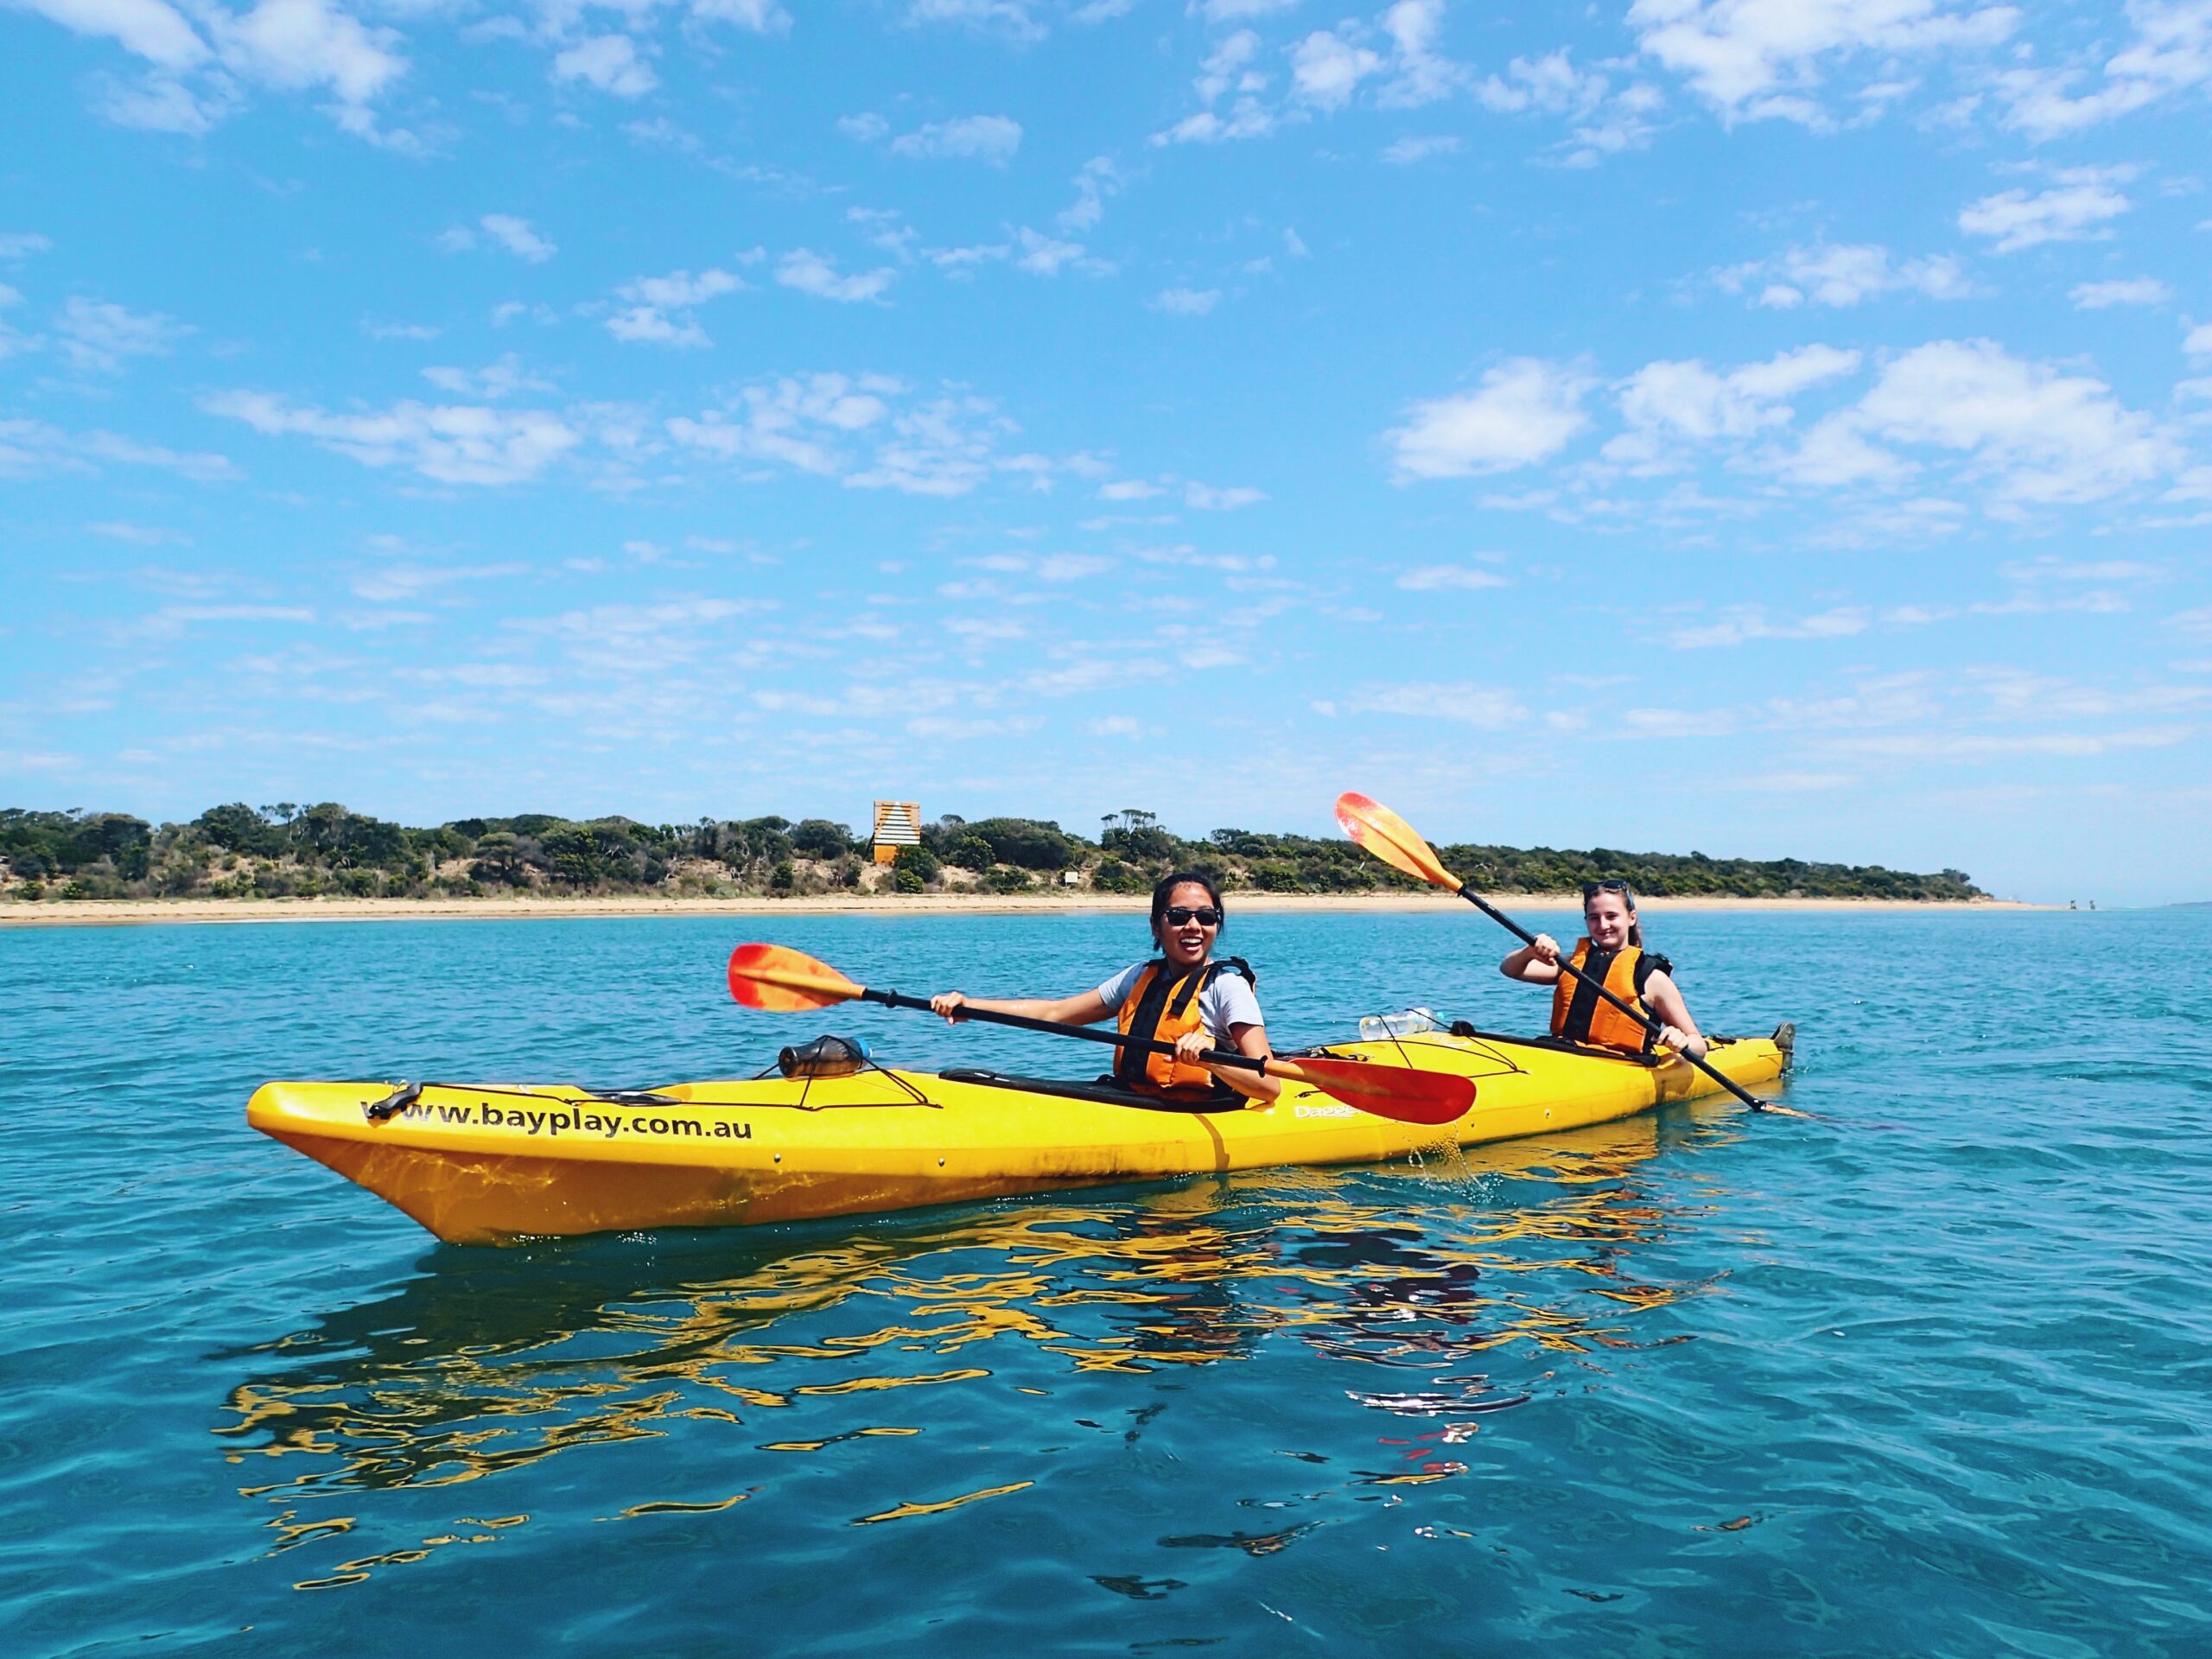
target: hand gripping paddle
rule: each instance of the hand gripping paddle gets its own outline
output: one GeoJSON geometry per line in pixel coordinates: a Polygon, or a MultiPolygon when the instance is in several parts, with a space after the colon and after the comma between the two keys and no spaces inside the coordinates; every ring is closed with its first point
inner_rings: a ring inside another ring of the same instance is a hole
{"type": "MultiPolygon", "coordinates": [[[[1209,1061],[1308,1084],[1364,1112],[1407,1123],[1437,1126],[1455,1122],[1471,1107],[1475,1085],[1468,1077],[1360,1061],[1315,1057],[1292,1060],[1264,1059],[1211,1049],[1203,1057],[1209,1061]]],[[[928,1000],[861,986],[817,959],[791,949],[762,943],[740,945],[729,959],[728,981],[732,996],[742,1006],[770,1012],[803,1012],[859,1000],[893,1008],[930,1011],[928,1000]]],[[[961,1018],[1105,1044],[1149,1053],[1173,1054],[1173,1045],[1020,1015],[967,1007],[961,1018]]]]}

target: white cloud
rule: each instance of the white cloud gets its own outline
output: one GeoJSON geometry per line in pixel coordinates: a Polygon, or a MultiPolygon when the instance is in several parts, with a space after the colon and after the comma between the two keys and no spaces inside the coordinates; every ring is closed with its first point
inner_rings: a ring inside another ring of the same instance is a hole
{"type": "Polygon", "coordinates": [[[708,300],[741,289],[745,285],[741,278],[720,268],[709,268],[696,276],[687,270],[677,270],[660,277],[642,277],[618,290],[625,297],[659,308],[677,308],[696,307],[708,300]]]}
{"type": "Polygon", "coordinates": [[[111,372],[120,369],[126,357],[167,354],[175,339],[186,331],[168,317],[156,314],[135,314],[118,305],[72,296],[53,325],[72,366],[82,371],[111,372]]]}
{"type": "Polygon", "coordinates": [[[1185,143],[1212,143],[1262,137],[1275,130],[1275,117],[1259,99],[1269,83],[1268,75],[1253,66],[1260,48],[1260,38],[1253,30],[1241,29],[1222,39],[1205,60],[1193,86],[1205,107],[1162,132],[1154,134],[1149,142],[1155,146],[1185,143]],[[1234,89],[1236,95],[1225,118],[1212,107],[1234,89]]]}
{"type": "Polygon", "coordinates": [[[156,73],[136,83],[125,83],[107,76],[96,77],[95,108],[101,116],[116,124],[135,130],[168,132],[194,137],[207,133],[238,102],[232,85],[224,80],[202,96],[167,73],[156,73]]]}
{"type": "Polygon", "coordinates": [[[996,438],[1014,429],[988,399],[965,394],[944,396],[893,416],[891,438],[880,445],[871,466],[844,479],[848,487],[893,490],[906,493],[944,498],[965,494],[986,480],[991,471],[996,438]]]}
{"type": "Polygon", "coordinates": [[[1187,506],[1197,511],[1230,511],[1265,501],[1269,499],[1264,492],[1248,486],[1217,488],[1191,481],[1185,486],[1185,500],[1187,506]]]}
{"type": "Polygon", "coordinates": [[[641,277],[617,290],[620,296],[632,302],[630,307],[608,317],[606,327],[615,338],[625,342],[657,344],[679,348],[703,348],[712,343],[692,314],[693,308],[720,296],[741,290],[746,285],[738,276],[719,268],[709,268],[696,276],[687,270],[677,270],[661,277],[641,277]]]}
{"type": "Polygon", "coordinates": [[[1064,267],[1084,257],[1084,251],[1079,245],[1054,239],[1023,226],[1016,234],[1023,252],[1016,262],[1019,269],[1033,274],[1049,276],[1057,275],[1064,267]]]}
{"type": "Polygon", "coordinates": [[[836,124],[840,132],[855,142],[871,143],[880,140],[889,132],[889,124],[880,115],[872,111],[865,111],[855,115],[840,118],[836,124]]]}
{"type": "Polygon", "coordinates": [[[1723,438],[1745,439],[1791,422],[1795,410],[1783,400],[1815,385],[1856,372],[1860,354],[1816,344],[1721,375],[1698,360],[1650,363],[1618,385],[1618,405],[1632,430],[1609,442],[1603,453],[1617,463],[1655,471],[1667,468],[1663,439],[1704,442],[1723,438]]]}
{"type": "Polygon", "coordinates": [[[1878,245],[1820,245],[1792,248],[1777,259],[1729,268],[1715,273],[1717,282],[1730,293],[1756,290],[1754,303],[1770,308],[1793,308],[1806,302],[1838,308],[1855,306],[1868,299],[1895,292],[1916,292],[1940,301],[1968,297],[1976,291],[1958,260],[1943,256],[1895,260],[1889,248],[1878,245]]]}
{"type": "Polygon", "coordinates": [[[2110,753],[2173,746],[2193,735],[2193,728],[2179,726],[2133,729],[2107,734],[2048,734],[2018,735],[1987,735],[1919,734],[1831,739],[1826,747],[1840,753],[1943,760],[1981,760],[2021,757],[2089,758],[2110,753]]]}
{"type": "Polygon", "coordinates": [[[1325,29],[1308,35],[1293,51],[1293,84],[1297,97],[1324,110],[1339,109],[1352,97],[1363,79],[1379,72],[1384,64],[1381,55],[1368,48],[1354,45],[1325,29]]]}
{"type": "Polygon", "coordinates": [[[1958,452],[1968,461],[1970,471],[1993,482],[2000,511],[2017,511],[2018,504],[2049,505],[2099,500],[2153,480],[2176,465],[2177,448],[2148,416],[2125,409],[2101,381],[2012,357],[1993,340],[1933,341],[1886,364],[1879,380],[1855,409],[1822,422],[1808,440],[1808,452],[1788,469],[1802,482],[1895,481],[1905,469],[1902,461],[1866,442],[1869,437],[1958,452]],[[1824,454],[1808,454],[1824,442],[1824,454]]]}
{"type": "Polygon", "coordinates": [[[358,108],[370,102],[406,71],[406,61],[395,52],[399,37],[389,29],[371,28],[321,0],[262,0],[251,12],[234,17],[218,12],[211,15],[225,19],[214,26],[227,67],[291,92],[326,86],[344,105],[358,108]]]}
{"type": "Polygon", "coordinates": [[[821,476],[835,476],[850,468],[851,461],[838,447],[842,442],[888,419],[887,398],[903,390],[898,383],[876,377],[852,377],[827,373],[759,383],[744,388],[732,410],[709,411],[696,420],[681,417],[669,421],[667,429],[680,444],[731,460],[779,463],[821,476]]]}
{"type": "Polygon", "coordinates": [[[188,21],[162,0],[17,0],[21,3],[79,34],[109,36],[132,53],[166,69],[179,70],[197,67],[209,57],[209,48],[188,21]]]}
{"type": "Polygon", "coordinates": [[[696,318],[687,315],[672,319],[654,307],[637,306],[617,311],[607,318],[606,327],[615,339],[625,343],[661,345],[677,349],[703,349],[710,346],[713,341],[696,318]]]}
{"type": "Polygon", "coordinates": [[[129,83],[103,73],[94,78],[95,106],[106,118],[133,128],[200,135],[241,105],[249,83],[294,92],[327,91],[333,100],[325,111],[345,130],[387,148],[419,151],[420,143],[412,134],[381,132],[367,105],[404,75],[408,67],[395,30],[369,24],[325,0],[263,0],[243,13],[199,3],[179,10],[161,0],[16,0],[79,34],[108,36],[154,67],[142,79],[129,83]]]}
{"type": "Polygon", "coordinates": [[[1398,480],[1459,477],[1509,470],[1542,461],[1556,454],[1590,423],[1580,404],[1592,385],[1588,376],[1578,369],[1525,357],[1487,372],[1476,391],[1416,403],[1408,409],[1405,424],[1387,435],[1395,449],[1398,480]]]}
{"type": "Polygon", "coordinates": [[[1197,290],[1187,288],[1173,288],[1163,290],[1157,296],[1154,302],[1158,308],[1172,314],[1185,315],[1205,315],[1214,309],[1221,296],[1220,289],[1197,290]]]}
{"type": "Polygon", "coordinates": [[[2171,94],[2212,80],[2212,5],[2199,0],[2160,4],[2159,0],[2130,0],[2125,10],[2136,31],[2135,37],[2103,65],[2101,86],[2082,97],[2070,95],[2082,72],[2080,68],[2027,67],[1999,75],[1996,81],[2008,102],[2007,124],[2039,141],[2062,137],[2134,111],[2171,94]]]}
{"type": "Polygon", "coordinates": [[[402,563],[383,566],[355,578],[350,587],[356,596],[379,603],[410,601],[442,588],[466,582],[507,579],[530,575],[531,567],[524,563],[511,563],[479,566],[434,566],[402,563]]]}
{"type": "Polygon", "coordinates": [[[2183,352],[2191,357],[2212,357],[2212,322],[2195,326],[2185,336],[2183,344],[2183,352]]]}
{"type": "Polygon", "coordinates": [[[1457,136],[1443,135],[1427,137],[1407,137],[1395,141],[1382,152],[1382,159],[1387,163],[1394,165],[1408,165],[1437,155],[1458,154],[1462,149],[1462,141],[1457,136]]]}
{"type": "Polygon", "coordinates": [[[1109,157],[1100,156],[1085,162],[1073,180],[1077,199],[1058,216],[1057,225],[1061,230],[1078,233],[1094,228],[1103,217],[1104,197],[1120,192],[1122,177],[1109,157]]]}
{"type": "Polygon", "coordinates": [[[1991,46],[2007,38],[2020,21],[2018,10],[2003,5],[1969,10],[1936,0],[1635,0],[1627,16],[1644,52],[1677,73],[1731,119],[1777,117],[1823,125],[1825,117],[1809,95],[1819,86],[1821,60],[1863,53],[1895,55],[1991,46]]]}
{"type": "Polygon", "coordinates": [[[905,12],[906,21],[912,25],[941,24],[958,25],[1022,42],[1042,40],[1048,31],[1033,16],[1031,0],[908,0],[905,12]]]}
{"type": "Polygon", "coordinates": [[[1688,710],[1669,708],[1632,708],[1623,712],[1620,721],[1630,738],[1668,740],[1728,736],[1738,729],[1738,717],[1728,710],[1688,710]]]}
{"type": "Polygon", "coordinates": [[[364,333],[372,339],[381,340],[402,340],[426,341],[438,338],[442,330],[433,325],[390,321],[365,318],[360,324],[364,333]]]}
{"type": "Polygon", "coordinates": [[[480,222],[484,231],[511,252],[530,263],[542,263],[552,257],[558,250],[556,245],[536,232],[527,220],[512,215],[495,213],[484,215],[480,222]]]}
{"type": "Polygon", "coordinates": [[[475,373],[448,366],[430,366],[421,371],[423,378],[440,390],[459,397],[496,401],[524,391],[556,391],[554,384],[529,373],[518,355],[511,352],[475,373]]]}
{"type": "Polygon", "coordinates": [[[1101,486],[1096,492],[1097,499],[1116,502],[1151,499],[1165,493],[1162,486],[1143,480],[1129,480],[1109,482],[1101,486]]]}
{"type": "Polygon", "coordinates": [[[890,148],[893,153],[908,158],[973,160],[1003,168],[1017,152],[1024,132],[1019,123],[1002,116],[970,116],[939,124],[931,124],[893,140],[890,148]]]}
{"type": "Polygon", "coordinates": [[[1446,683],[1418,682],[1401,683],[1363,685],[1344,700],[1343,707],[1351,713],[1387,715],[1417,720],[1448,721],[1486,730],[1503,730],[1522,722],[1528,712],[1509,689],[1463,682],[1446,683]]]}
{"type": "Polygon", "coordinates": [[[29,256],[50,251],[54,245],[47,236],[35,232],[0,233],[0,260],[17,260],[29,256]]]}
{"type": "Polygon", "coordinates": [[[1470,79],[1463,67],[1440,56],[1433,48],[1441,28],[1446,0],[1395,0],[1382,16],[1382,29],[1394,45],[1390,78],[1380,92],[1379,102],[1387,107],[1410,108],[1437,101],[1459,89],[1470,79]]]}
{"type": "Polygon", "coordinates": [[[724,22],[761,35],[788,33],[792,20],[777,0],[690,0],[690,9],[693,16],[703,21],[724,22]]]}
{"type": "Polygon", "coordinates": [[[2069,294],[2077,309],[2100,309],[2120,306],[2156,306],[2168,303],[2174,296],[2165,283],[2152,277],[2091,282],[2077,284],[2069,294]]]}
{"type": "Polygon", "coordinates": [[[175,531],[120,521],[104,521],[86,524],[85,528],[88,532],[138,545],[188,544],[192,538],[175,531]]]}
{"type": "Polygon", "coordinates": [[[819,297],[848,303],[875,301],[892,284],[897,274],[889,268],[880,268],[868,273],[842,276],[831,261],[803,247],[786,254],[779,265],[775,278],[779,284],[819,297]]]}
{"type": "Polygon", "coordinates": [[[845,486],[945,498],[966,494],[995,474],[1034,474],[1033,457],[1001,454],[997,445],[1017,429],[986,398],[958,391],[902,404],[909,389],[885,377],[818,374],[759,383],[744,388],[728,408],[667,423],[668,433],[686,448],[739,462],[785,466],[842,482],[845,486]],[[873,446],[864,457],[853,453],[857,442],[873,446]]]}
{"type": "Polygon", "coordinates": [[[1476,98],[1487,108],[1501,113],[1516,113],[1533,110],[1553,114],[1585,114],[1601,103],[1609,84],[1604,75],[1576,70],[1567,50],[1561,48],[1540,58],[1515,57],[1503,76],[1491,74],[1475,88],[1476,98]]]}
{"type": "Polygon", "coordinates": [[[2005,254],[2051,242],[2102,238],[2111,234],[2107,222],[2130,210],[2132,200],[2114,187],[2133,176],[2132,168],[2087,167],[2057,171],[2056,187],[2033,194],[2018,188],[1985,197],[1961,211],[1958,224],[1968,234],[1997,238],[1995,251],[2005,254]]]}
{"type": "Polygon", "coordinates": [[[626,35],[611,34],[586,39],[556,54],[553,65],[553,79],[557,82],[582,80],[602,92],[626,99],[637,98],[653,90],[659,83],[651,67],[639,57],[634,42],[626,35]]]}
{"type": "Polygon", "coordinates": [[[196,481],[214,482],[236,479],[239,472],[228,458],[219,454],[178,452],[99,429],[73,435],[38,421],[0,419],[0,475],[41,477],[61,472],[97,472],[96,461],[157,467],[196,481]]]}
{"type": "Polygon", "coordinates": [[[1508,587],[1508,579],[1494,571],[1461,565],[1445,564],[1417,567],[1402,573],[1396,580],[1397,588],[1414,592],[1471,591],[1508,587]]]}
{"type": "Polygon", "coordinates": [[[1789,621],[1771,621],[1759,606],[1744,606],[1727,608],[1718,623],[1676,630],[1669,636],[1668,643],[1679,650],[1734,645],[1758,639],[1806,639],[1854,637],[1866,630],[1872,614],[1866,607],[1844,607],[1789,621]]]}
{"type": "Polygon", "coordinates": [[[560,416],[539,410],[502,410],[480,406],[432,406],[405,399],[380,412],[336,415],[313,407],[295,407],[273,394],[241,391],[219,393],[203,402],[209,412],[238,420],[267,435],[301,435],[372,467],[403,466],[442,483],[502,485],[533,479],[582,441],[583,435],[560,416]]]}

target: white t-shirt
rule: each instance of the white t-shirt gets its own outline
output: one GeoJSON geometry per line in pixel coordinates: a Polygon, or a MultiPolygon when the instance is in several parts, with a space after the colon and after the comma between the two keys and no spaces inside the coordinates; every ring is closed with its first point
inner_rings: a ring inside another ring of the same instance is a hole
{"type": "MultiPolygon", "coordinates": [[[[1218,1040],[1227,1041],[1234,1026],[1263,1026],[1264,1020],[1252,985],[1240,973],[1226,969],[1213,977],[1199,994],[1198,1005],[1203,1027],[1218,1040]]],[[[1097,988],[1097,994],[1110,1013],[1117,1013],[1132,993],[1147,963],[1140,963],[1111,977],[1097,988]]]]}

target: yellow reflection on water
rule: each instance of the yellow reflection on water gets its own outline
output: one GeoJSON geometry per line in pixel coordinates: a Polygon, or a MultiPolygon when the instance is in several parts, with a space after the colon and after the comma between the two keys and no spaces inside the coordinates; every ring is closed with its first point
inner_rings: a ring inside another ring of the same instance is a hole
{"type": "MultiPolygon", "coordinates": [[[[272,1554],[344,1534],[353,1516],[301,1519],[303,1507],[365,1492],[454,1484],[507,1474],[579,1449],[682,1434],[758,1434],[750,1452],[823,1458],[929,1433],[928,1395],[988,1381],[1019,1356],[1024,1382],[1241,1362],[1269,1341],[1291,1341],[1347,1366],[1344,1395],[1404,1421],[1440,1423],[1401,1467],[1360,1473],[1372,1485],[1416,1485],[1465,1472],[1439,1452],[1529,1396],[1463,1366],[1495,1350],[1577,1357],[1636,1344],[1635,1322],[1702,1287],[1645,1282],[1633,1272],[1637,1250],[1695,1219],[1699,1211],[1639,1189],[1637,1172],[1665,1144],[1731,1133],[1724,1115],[1644,1117],[1548,1141],[1439,1152],[1416,1168],[1263,1172],[1077,1198],[1016,1201],[917,1218],[823,1224],[766,1235],[666,1235],[647,1254],[609,1241],[574,1241],[499,1255],[442,1250],[401,1291],[257,1349],[270,1369],[231,1393],[221,1427],[231,1463],[278,1476],[238,1488],[281,1511],[272,1554]],[[910,1423],[840,1423],[822,1435],[762,1433],[763,1419],[815,1402],[849,1400],[849,1413],[880,1395],[910,1423]]],[[[343,1562],[303,1588],[349,1583],[454,1544],[487,1541],[518,1516],[343,1562]]],[[[652,1493],[607,1519],[724,1511],[761,1489],[728,1496],[652,1493]]],[[[1022,1490],[1025,1481],[953,1497],[889,1503],[860,1521],[902,1520],[1022,1490]]],[[[1250,1551],[1281,1546],[1242,1535],[1224,1541],[1250,1551]]]]}

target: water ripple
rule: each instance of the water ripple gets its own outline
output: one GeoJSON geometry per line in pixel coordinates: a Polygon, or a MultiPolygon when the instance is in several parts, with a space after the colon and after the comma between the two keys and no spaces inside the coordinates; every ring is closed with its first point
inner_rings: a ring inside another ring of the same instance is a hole
{"type": "MultiPolygon", "coordinates": [[[[244,1096],[265,1076],[504,1075],[632,1085],[759,1066],[793,1029],[734,1010],[720,985],[730,924],[671,919],[2,932],[0,1214],[9,1217],[10,1292],[0,1318],[0,1642],[11,1652],[342,1650],[532,1637],[586,1653],[1145,1652],[1186,1646],[1274,1655],[1301,1636],[1347,1655],[1436,1651],[2175,1656],[2212,1651],[2204,1399],[2212,1382],[2212,1040],[2201,1013],[2212,986],[2183,918],[2149,915],[1669,918],[1664,935],[1701,1016],[1722,1030],[1799,1022],[1801,1122],[1706,1105],[1576,1135],[1377,1169],[1272,1172],[765,1230],[574,1239],[507,1251],[457,1250],[242,1125],[244,1096]]],[[[1339,1036],[1357,1013],[1419,1001],[1493,1027],[1528,1027],[1541,1011],[1494,973],[1501,940],[1443,911],[1390,918],[1237,918],[1280,1039],[1339,1036]]],[[[880,984],[1036,991],[1091,982],[1136,942],[1126,918],[793,918],[776,934],[880,984]]],[[[853,1010],[834,1023],[914,1062],[1064,1065],[1054,1046],[853,1010]]]]}

